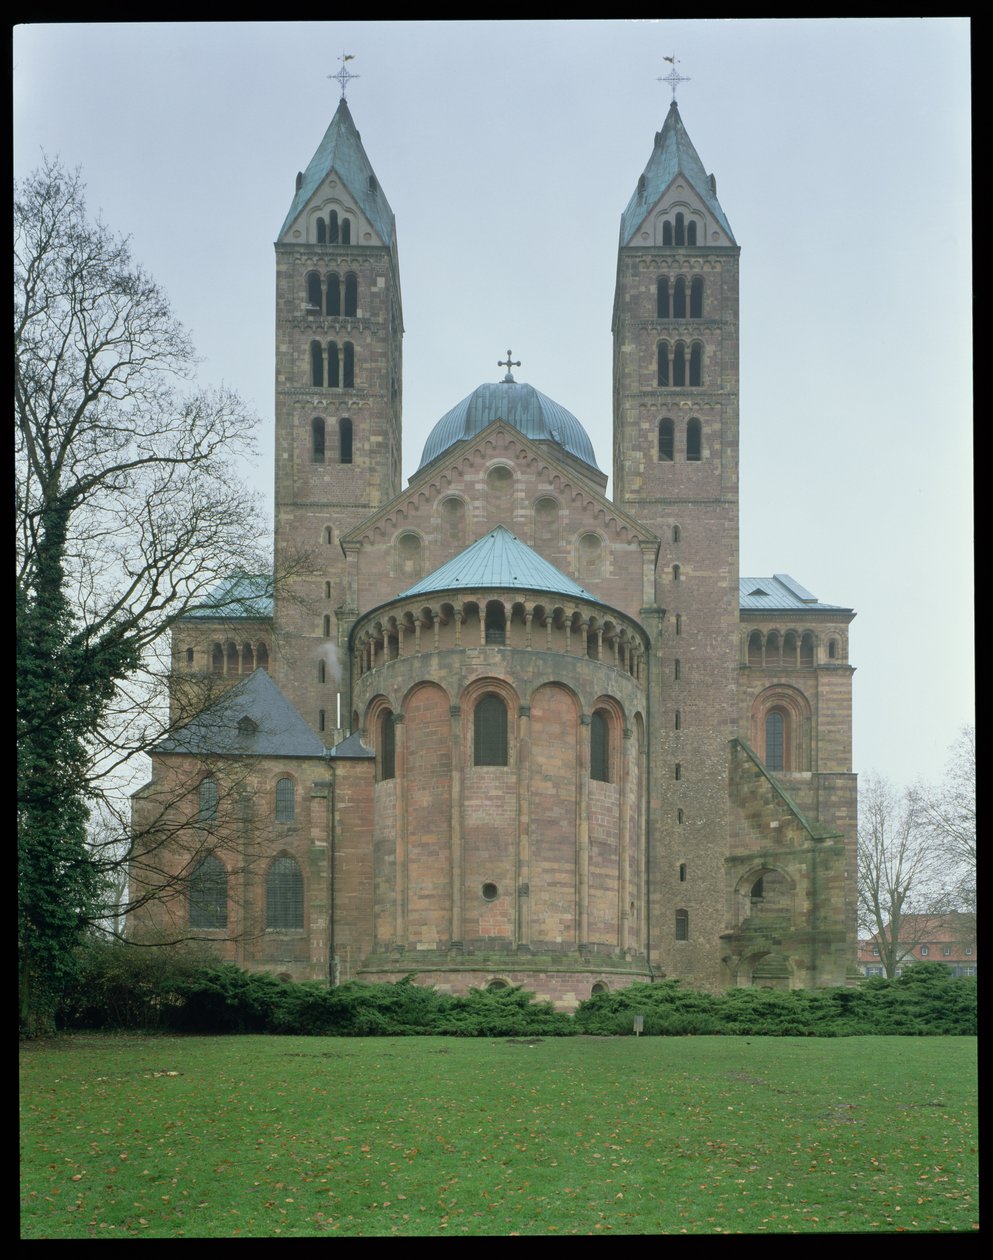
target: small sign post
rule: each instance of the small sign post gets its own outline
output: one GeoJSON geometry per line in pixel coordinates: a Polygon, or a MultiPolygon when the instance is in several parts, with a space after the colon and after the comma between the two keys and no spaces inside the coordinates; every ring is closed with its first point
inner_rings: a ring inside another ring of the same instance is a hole
{"type": "Polygon", "coordinates": [[[644,1020],[644,1016],[640,1014],[636,1014],[633,1018],[633,1027],[636,1037],[640,1035],[643,1030],[644,1020]]]}

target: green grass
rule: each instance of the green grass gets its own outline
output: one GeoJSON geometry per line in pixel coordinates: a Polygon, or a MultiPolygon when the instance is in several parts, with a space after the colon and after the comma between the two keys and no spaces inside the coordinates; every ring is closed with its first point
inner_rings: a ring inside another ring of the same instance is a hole
{"type": "Polygon", "coordinates": [[[537,1042],[424,1038],[159,1037],[78,1035],[22,1049],[22,1238],[490,1235],[970,1231],[978,1227],[975,1038],[560,1038],[537,1042]]]}

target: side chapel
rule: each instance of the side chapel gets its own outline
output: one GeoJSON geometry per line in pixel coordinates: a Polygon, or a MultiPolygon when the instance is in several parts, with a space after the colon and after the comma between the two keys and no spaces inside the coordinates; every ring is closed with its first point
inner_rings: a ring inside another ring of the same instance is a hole
{"type": "Polygon", "coordinates": [[[710,990],[752,984],[790,989],[847,983],[854,968],[856,779],[851,770],[850,608],[823,603],[787,574],[739,577],[739,246],[674,100],[621,218],[613,317],[613,497],[581,420],[513,373],[481,385],[438,420],[405,487],[401,480],[403,326],[395,218],[343,98],[296,190],[276,241],[275,560],[293,560],[285,584],[237,574],[173,633],[173,714],[181,726],[154,751],[151,779],[133,800],[139,845],[169,828],[168,862],[177,890],[133,916],[130,931],[179,930],[213,940],[221,958],[293,979],[390,981],[411,973],[446,992],[517,983],[567,1009],[595,991],[674,976],[710,990]],[[207,685],[216,699],[182,725],[183,706],[207,685]]]}

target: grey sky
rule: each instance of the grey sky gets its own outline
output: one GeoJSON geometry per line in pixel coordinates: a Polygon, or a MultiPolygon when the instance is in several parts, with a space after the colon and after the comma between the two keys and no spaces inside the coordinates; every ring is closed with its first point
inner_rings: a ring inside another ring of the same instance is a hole
{"type": "Polygon", "coordinates": [[[619,220],[669,107],[663,54],[680,58],[679,109],[741,247],[741,572],[789,572],[823,601],[854,606],[855,767],[903,781],[938,777],[957,729],[973,717],[970,122],[969,25],[966,19],[37,25],[18,28],[14,43],[15,169],[26,174],[45,151],[83,169],[91,209],[133,237],[135,254],[163,284],[204,357],[201,379],[233,386],[254,403],[263,421],[257,482],[271,492],[275,234],[338,102],[338,55],[353,53],[348,103],[396,217],[404,303],[404,469],[412,472],[433,422],[483,380],[498,378],[508,345],[523,364],[515,373],[573,410],[589,431],[601,466],[610,471],[611,311],[619,220]]]}

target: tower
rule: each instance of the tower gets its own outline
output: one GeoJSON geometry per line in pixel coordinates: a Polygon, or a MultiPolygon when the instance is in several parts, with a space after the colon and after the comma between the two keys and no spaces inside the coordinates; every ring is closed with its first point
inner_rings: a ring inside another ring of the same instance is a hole
{"type": "Polygon", "coordinates": [[[297,175],[295,195],[276,242],[275,542],[278,573],[291,575],[277,590],[275,677],[299,712],[330,741],[338,720],[342,676],[340,647],[351,623],[346,591],[346,559],[339,540],[348,529],[395,495],[400,487],[401,437],[402,312],[394,216],[363,147],[344,97],[306,171],[297,175]]]}
{"type": "Polygon", "coordinates": [[[728,842],[728,756],[736,728],[738,586],[738,247],[716,195],[716,180],[707,174],[685,130],[675,99],[621,221],[614,309],[614,467],[616,504],[654,530],[661,540],[655,585],[655,606],[642,614],[655,633],[650,863],[653,960],[672,975],[694,974],[707,984],[722,983],[718,941],[725,905],[723,862],[728,842]]]}

